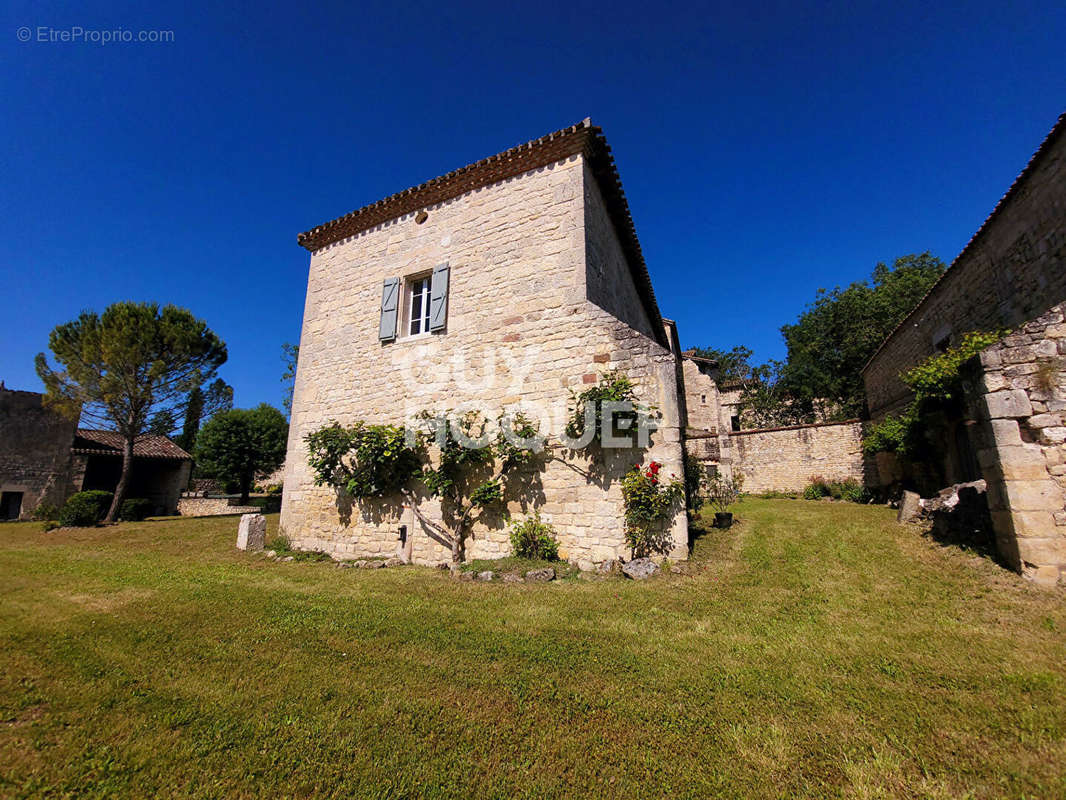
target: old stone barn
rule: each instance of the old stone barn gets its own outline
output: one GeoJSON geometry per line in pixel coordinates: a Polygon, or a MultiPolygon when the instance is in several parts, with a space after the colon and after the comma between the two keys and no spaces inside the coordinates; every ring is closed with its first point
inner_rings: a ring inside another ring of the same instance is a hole
{"type": "Polygon", "coordinates": [[[1064,114],[978,231],[923,300],[892,333],[863,370],[871,418],[875,422],[906,407],[914,396],[899,375],[928,357],[958,344],[971,331],[1011,330],[1010,336],[984,350],[970,367],[966,408],[941,420],[935,464],[907,465],[887,453],[879,456],[876,481],[884,486],[905,482],[927,489],[982,477],[988,484],[987,494],[1000,555],[1015,568],[1042,582],[1057,583],[1066,569],[1066,247],[1066,118],[1064,114]]]}
{"type": "MultiPolygon", "coordinates": [[[[473,404],[494,414],[519,405],[547,411],[558,431],[572,393],[595,383],[607,371],[619,370],[637,383],[639,399],[662,414],[647,450],[609,454],[602,475],[588,476],[579,460],[549,463],[530,496],[509,502],[508,512],[518,517],[536,510],[558,530],[562,556],[586,566],[629,556],[624,540],[621,478],[634,462],[660,461],[665,472],[681,475],[686,447],[704,463],[727,471],[741,467],[754,487],[800,488],[812,474],[862,478],[859,423],[735,433],[716,386],[714,365],[681,354],[675,325],[661,315],[614,160],[601,130],[587,120],[368,205],[299,235],[311,258],[288,449],[281,527],[295,545],[348,556],[399,556],[423,563],[445,561],[450,555],[401,503],[367,503],[344,513],[332,488],[313,485],[304,437],[331,422],[401,423],[418,410],[440,411],[473,404]]],[[[476,527],[467,557],[492,558],[511,554],[506,528],[502,520],[476,527]]],[[[689,537],[683,510],[670,524],[671,558],[686,558],[689,537]]],[[[440,503],[428,498],[418,508],[432,520],[442,521],[440,503]]]]}
{"type": "MultiPolygon", "coordinates": [[[[122,445],[120,437],[114,432],[84,429],[44,406],[43,395],[34,392],[9,390],[0,385],[0,520],[29,519],[40,503],[58,506],[76,491],[96,489],[114,492],[121,469],[122,445]]],[[[192,463],[191,456],[165,437],[145,434],[136,442],[134,450],[135,461],[127,497],[149,499],[154,515],[175,514],[181,491],[187,486],[192,463]]]]}

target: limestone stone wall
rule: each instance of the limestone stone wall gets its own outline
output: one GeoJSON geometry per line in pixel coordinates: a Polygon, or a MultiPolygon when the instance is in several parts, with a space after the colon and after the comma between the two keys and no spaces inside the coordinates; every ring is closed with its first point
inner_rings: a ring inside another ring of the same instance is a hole
{"type": "MultiPolygon", "coordinates": [[[[620,368],[636,380],[642,401],[659,407],[663,423],[647,453],[611,453],[602,472],[586,477],[588,463],[578,456],[571,464],[555,463],[530,476],[523,493],[508,498],[507,511],[518,518],[536,509],[557,528],[564,557],[589,564],[625,556],[619,478],[634,460],[658,459],[668,471],[683,474],[674,355],[651,337],[651,325],[637,295],[593,177],[582,156],[574,156],[431,207],[421,225],[411,213],[312,253],[286,464],[281,526],[296,546],[356,556],[395,555],[400,549],[400,525],[407,530],[406,554],[415,562],[430,563],[448,559],[450,555],[398,500],[348,506],[327,487],[314,487],[303,437],[330,421],[398,423],[419,410],[442,411],[475,402],[490,416],[524,402],[549,414],[541,429],[561,431],[570,394],[592,384],[606,370],[620,368]],[[447,260],[450,276],[446,331],[382,344],[377,337],[383,279],[419,275],[447,260]]],[[[511,553],[504,519],[497,517],[477,526],[467,548],[467,558],[491,558],[511,553]]],[[[686,515],[679,513],[672,524],[673,558],[687,555],[686,515]]],[[[441,520],[440,503],[423,497],[418,508],[432,519],[441,520]]]]}
{"type": "Polygon", "coordinates": [[[715,380],[701,372],[697,363],[688,358],[683,358],[682,363],[686,398],[687,420],[688,427],[699,430],[717,433],[720,426],[720,416],[719,391],[715,380]]]}
{"type": "Polygon", "coordinates": [[[685,452],[706,467],[713,467],[726,477],[732,477],[733,452],[729,434],[728,417],[723,418],[723,408],[721,404],[721,395],[716,380],[701,369],[699,363],[689,358],[682,358],[683,378],[687,423],[685,452]]]}
{"type": "Polygon", "coordinates": [[[988,488],[988,499],[1000,554],[1016,569],[1043,583],[1057,583],[1066,575],[1066,304],[1058,305],[980,354],[980,369],[969,387],[972,404],[980,422],[977,457],[988,488]]]}
{"type": "Polygon", "coordinates": [[[801,491],[814,475],[833,480],[854,479],[864,483],[865,477],[864,458],[861,447],[863,433],[861,421],[852,421],[735,432],[730,433],[734,471],[740,470],[744,476],[743,491],[757,493],[771,490],[801,491]]]}
{"type": "Polygon", "coordinates": [[[1064,117],[998,208],[933,289],[888,339],[863,372],[871,418],[876,420],[907,405],[912,395],[898,375],[937,351],[938,344],[955,345],[966,332],[1016,327],[1066,299],[1066,122],[1064,117]]]}
{"type": "Polygon", "coordinates": [[[22,492],[21,518],[28,518],[42,500],[59,506],[71,492],[71,450],[77,424],[44,407],[41,393],[8,390],[0,387],[0,492],[22,492]]]}
{"type": "Polygon", "coordinates": [[[256,506],[243,506],[232,504],[229,498],[209,498],[192,495],[184,495],[177,500],[176,507],[177,513],[182,516],[208,516],[229,515],[251,513],[259,513],[263,510],[256,506]]]}

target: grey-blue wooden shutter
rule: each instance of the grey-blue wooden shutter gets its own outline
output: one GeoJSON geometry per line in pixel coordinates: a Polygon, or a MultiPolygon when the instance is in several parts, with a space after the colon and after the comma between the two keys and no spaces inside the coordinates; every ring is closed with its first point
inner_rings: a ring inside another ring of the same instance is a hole
{"type": "Polygon", "coordinates": [[[383,283],[379,332],[379,339],[384,342],[391,341],[396,338],[397,326],[399,291],[399,278],[386,278],[383,283]]]}
{"type": "Polygon", "coordinates": [[[442,330],[446,327],[448,293],[449,287],[449,263],[445,262],[435,267],[432,274],[430,308],[430,322],[429,327],[430,331],[442,330]]]}

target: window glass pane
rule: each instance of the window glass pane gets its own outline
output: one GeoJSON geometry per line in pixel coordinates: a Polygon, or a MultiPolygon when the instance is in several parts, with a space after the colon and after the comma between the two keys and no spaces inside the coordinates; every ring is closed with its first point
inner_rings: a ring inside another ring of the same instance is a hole
{"type": "Polygon", "coordinates": [[[422,331],[427,332],[429,327],[431,308],[431,287],[429,278],[422,281],[422,331]]]}
{"type": "Polygon", "coordinates": [[[422,305],[421,281],[412,282],[412,288],[410,308],[410,335],[421,333],[422,305]]]}
{"type": "Polygon", "coordinates": [[[409,335],[415,335],[429,331],[431,283],[429,277],[424,279],[414,280],[409,283],[408,307],[409,325],[409,335]]]}

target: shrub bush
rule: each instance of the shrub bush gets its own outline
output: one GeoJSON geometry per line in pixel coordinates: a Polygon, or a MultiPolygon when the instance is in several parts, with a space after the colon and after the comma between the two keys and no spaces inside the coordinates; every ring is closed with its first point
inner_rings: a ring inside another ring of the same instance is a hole
{"type": "Polygon", "coordinates": [[[141,498],[129,498],[122,503],[119,513],[119,519],[125,521],[143,521],[149,514],[152,507],[151,503],[147,499],[141,498]]]}
{"type": "Polygon", "coordinates": [[[42,532],[49,532],[58,528],[61,527],[59,522],[54,520],[48,520],[43,523],[42,528],[42,532]]]}
{"type": "Polygon", "coordinates": [[[558,560],[558,544],[553,526],[541,520],[538,512],[531,517],[527,517],[524,521],[512,523],[510,537],[515,557],[544,560],[558,560]]]}
{"type": "Polygon", "coordinates": [[[867,497],[867,493],[864,487],[855,479],[848,479],[841,481],[832,481],[820,476],[813,476],[803,492],[804,499],[811,500],[816,500],[827,497],[850,502],[863,502],[867,497]]]}
{"type": "Polygon", "coordinates": [[[709,476],[705,483],[704,492],[706,503],[712,507],[716,513],[726,513],[731,506],[740,500],[745,476],[738,470],[734,470],[733,477],[728,478],[718,473],[709,476]]]}
{"type": "Polygon", "coordinates": [[[673,475],[663,479],[660,475],[661,466],[659,462],[651,461],[646,469],[637,464],[622,479],[622,489],[625,511],[625,536],[627,545],[632,549],[635,558],[646,557],[653,553],[667,553],[671,543],[669,534],[664,525],[672,516],[675,504],[685,499],[685,484],[673,475]]]}
{"type": "Polygon", "coordinates": [[[35,521],[53,521],[58,519],[60,511],[60,507],[55,504],[43,501],[37,505],[32,513],[31,518],[35,521]]]}
{"type": "Polygon", "coordinates": [[[63,526],[88,527],[95,525],[105,517],[112,501],[113,497],[112,493],[100,490],[92,490],[75,493],[67,500],[59,514],[59,521],[63,526]]]}

